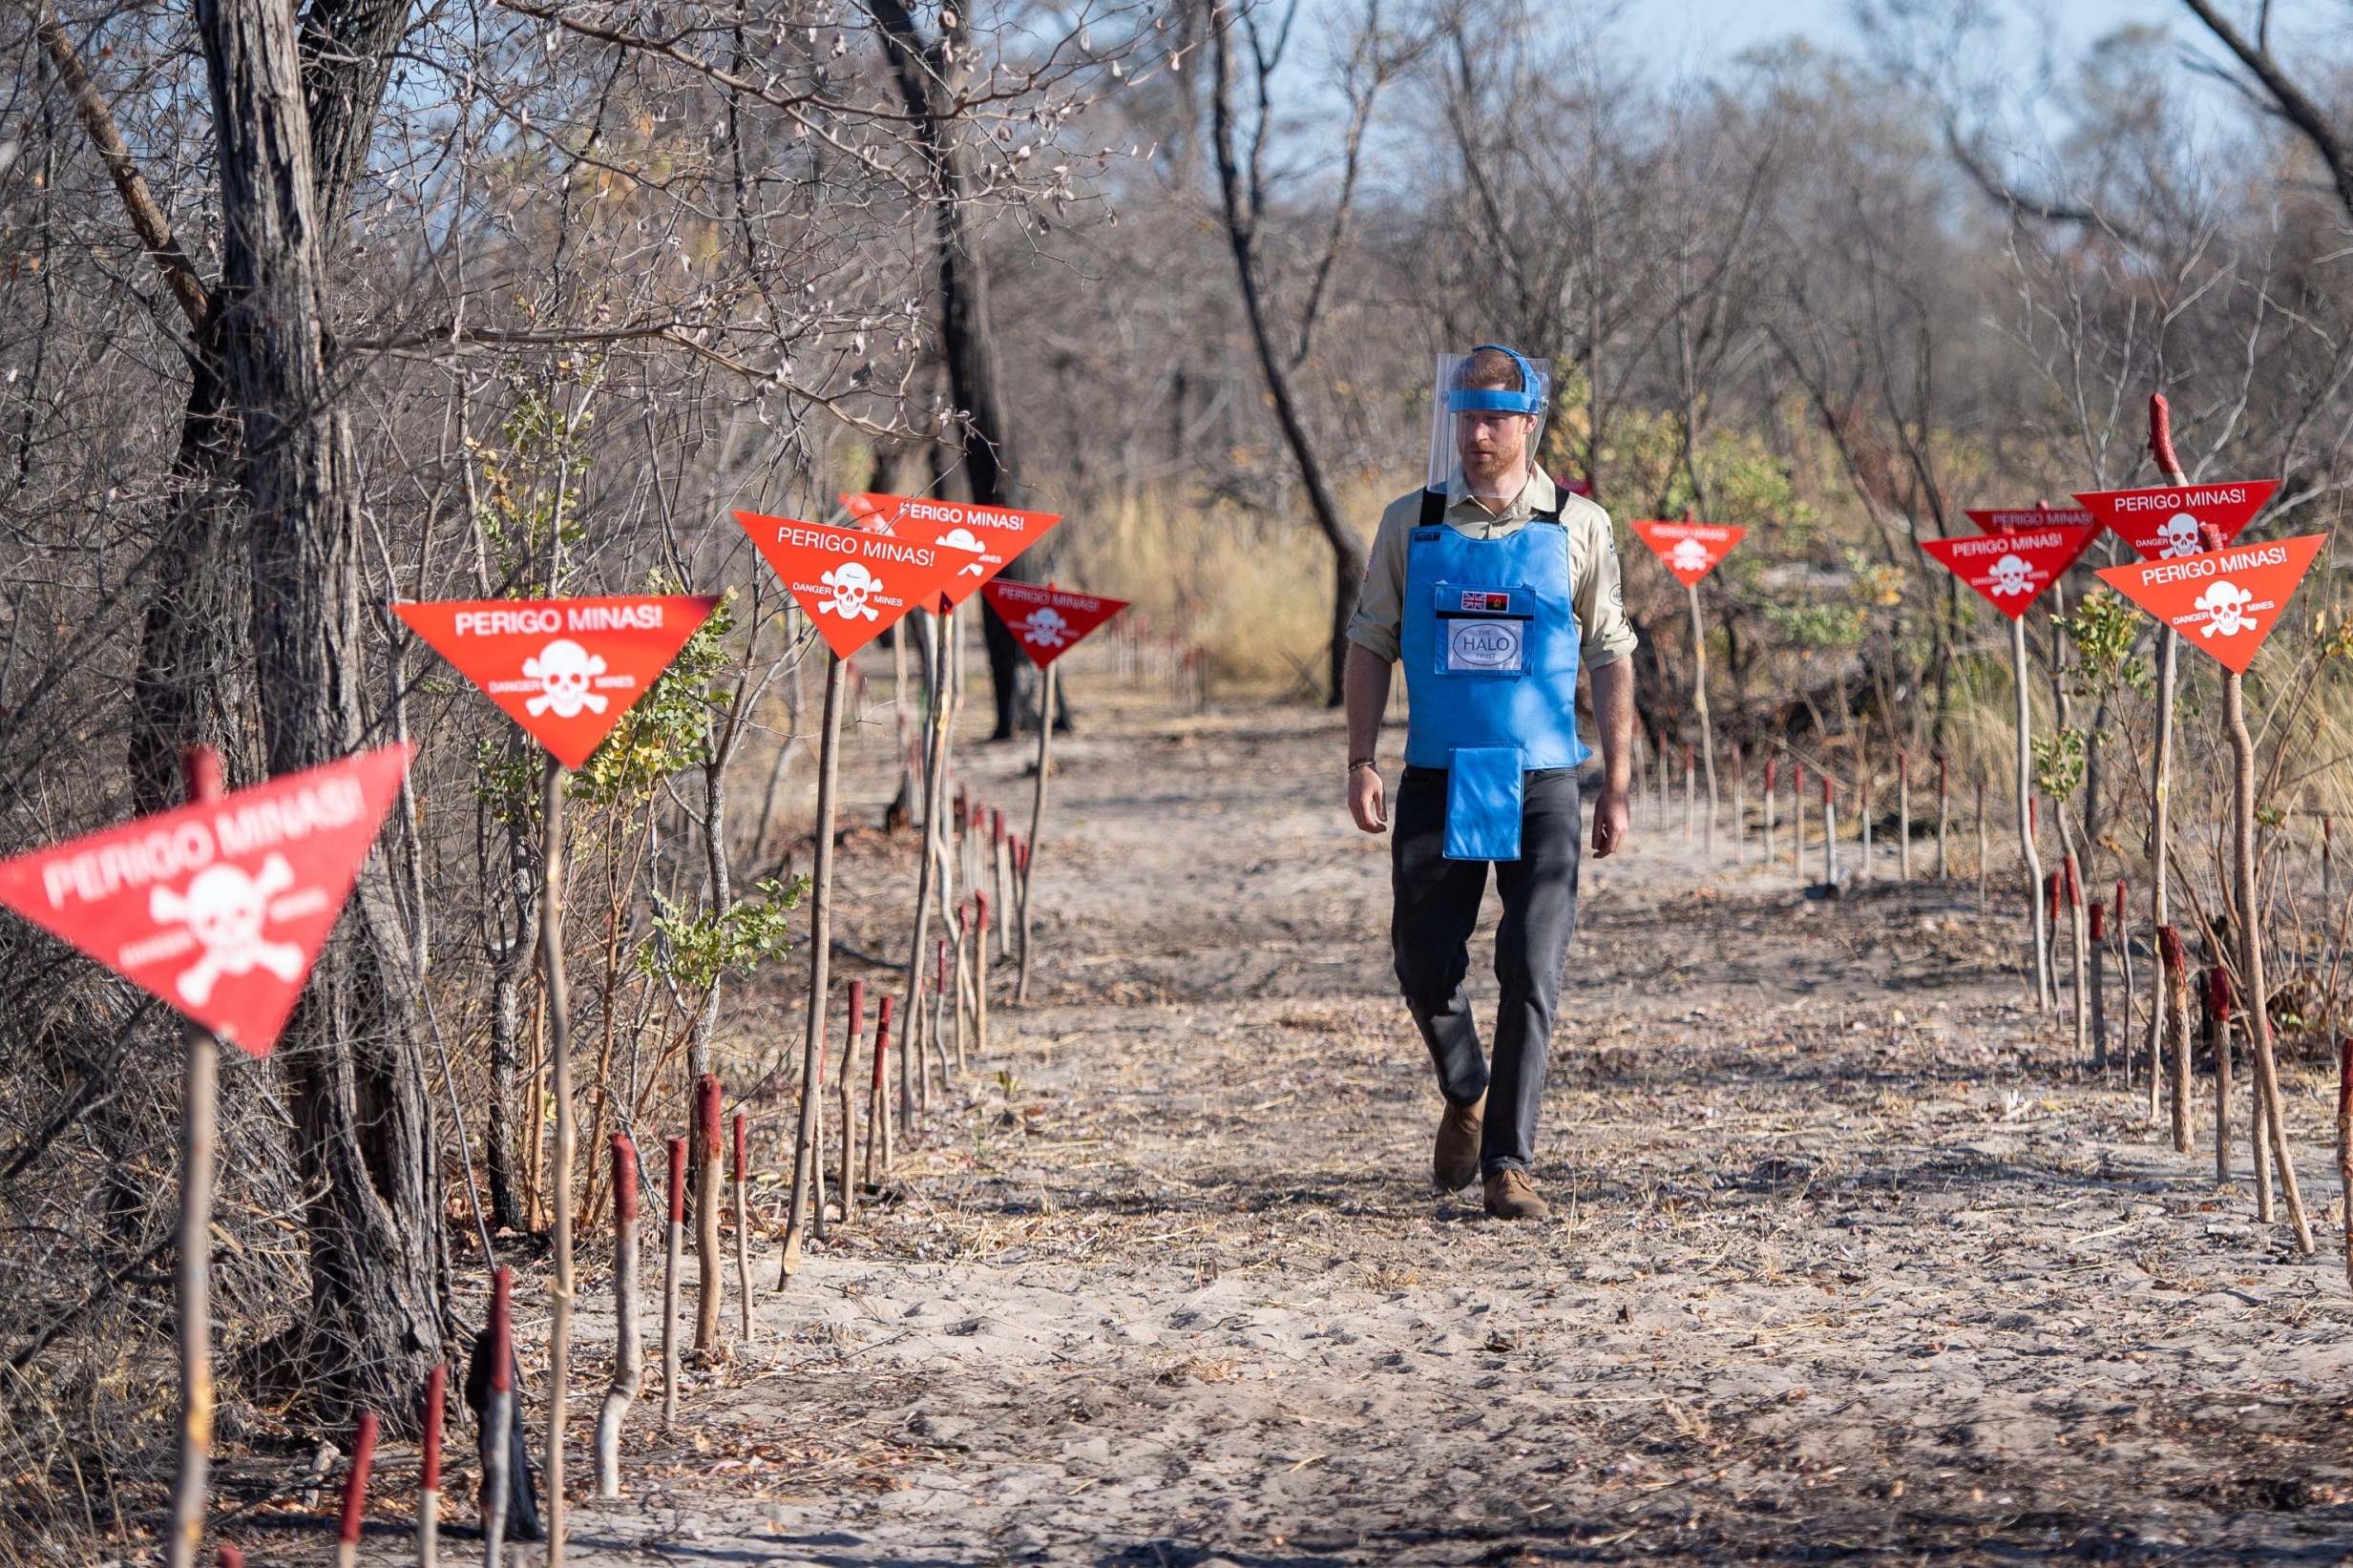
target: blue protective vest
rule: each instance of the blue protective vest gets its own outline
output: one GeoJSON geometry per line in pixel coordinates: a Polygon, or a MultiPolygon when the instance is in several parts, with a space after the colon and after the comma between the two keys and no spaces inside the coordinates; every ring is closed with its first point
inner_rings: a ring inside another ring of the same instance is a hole
{"type": "Polygon", "coordinates": [[[1407,763],[1449,771],[1446,856],[1459,859],[1518,859],[1522,775],[1527,771],[1577,766],[1589,755],[1575,729],[1575,693],[1580,639],[1572,600],[1567,544],[1557,508],[1502,538],[1476,539],[1443,523],[1444,493],[1424,491],[1419,520],[1410,535],[1399,639],[1409,696],[1407,763]]]}

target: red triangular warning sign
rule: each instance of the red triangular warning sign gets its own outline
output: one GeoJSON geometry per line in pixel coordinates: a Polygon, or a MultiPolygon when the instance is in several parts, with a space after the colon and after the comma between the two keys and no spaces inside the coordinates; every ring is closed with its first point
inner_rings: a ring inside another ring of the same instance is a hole
{"type": "Polygon", "coordinates": [[[719,601],[713,596],[624,596],[535,600],[508,599],[394,603],[395,613],[567,767],[579,768],[661,674],[719,601]]]}
{"type": "Polygon", "coordinates": [[[1926,551],[2013,620],[2023,617],[2034,598],[2068,569],[2100,531],[2083,513],[1971,512],[1967,515],[1981,523],[2021,516],[2035,520],[2034,525],[2018,531],[1920,541],[1926,551]],[[2044,519],[2073,515],[2080,521],[2048,523],[2044,519]]]}
{"type": "Polygon", "coordinates": [[[257,1057],[272,1050],[356,881],[358,871],[397,792],[410,751],[405,743],[368,752],[207,802],[193,804],[0,862],[0,902],[257,1057]]]}
{"type": "Polygon", "coordinates": [[[1633,520],[1629,526],[1687,587],[1696,585],[1741,541],[1747,531],[1741,527],[1694,521],[1633,520]]]}
{"type": "Polygon", "coordinates": [[[947,575],[958,569],[961,557],[935,547],[914,529],[904,535],[862,528],[842,528],[738,511],[734,515],[835,655],[845,660],[914,609],[930,607],[947,575]]]}
{"type": "Polygon", "coordinates": [[[998,577],[984,586],[985,597],[1015,635],[1016,645],[1041,670],[1129,604],[1127,600],[1063,591],[1052,585],[1040,585],[998,577]]]}
{"type": "Polygon", "coordinates": [[[961,560],[940,589],[952,605],[959,606],[1061,520],[1061,515],[929,498],[862,492],[841,494],[840,499],[852,514],[893,533],[924,537],[961,560]]]}
{"type": "Polygon", "coordinates": [[[2279,540],[2235,545],[2222,550],[2107,568],[2096,574],[2181,637],[2185,644],[2202,648],[2235,672],[2244,673],[2260,646],[2279,622],[2287,603],[2328,537],[2323,533],[2279,540]]]}
{"type": "Polygon", "coordinates": [[[2144,559],[2175,558],[2203,552],[2200,526],[2211,523],[2220,529],[2225,542],[2235,539],[2279,487],[2278,479],[2077,493],[2077,497],[2101,523],[2116,532],[2144,559]]]}

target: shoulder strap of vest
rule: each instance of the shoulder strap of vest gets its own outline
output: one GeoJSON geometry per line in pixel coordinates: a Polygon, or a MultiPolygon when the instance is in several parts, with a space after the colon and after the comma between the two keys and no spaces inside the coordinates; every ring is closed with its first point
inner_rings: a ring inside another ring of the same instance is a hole
{"type": "Polygon", "coordinates": [[[1550,510],[1532,513],[1532,520],[1560,522],[1573,494],[1563,482],[1556,478],[1553,482],[1556,497],[1554,506],[1550,510]]]}
{"type": "Polygon", "coordinates": [[[1422,492],[1417,528],[1431,528],[1442,523],[1447,495],[1444,491],[1425,489],[1422,492]]]}

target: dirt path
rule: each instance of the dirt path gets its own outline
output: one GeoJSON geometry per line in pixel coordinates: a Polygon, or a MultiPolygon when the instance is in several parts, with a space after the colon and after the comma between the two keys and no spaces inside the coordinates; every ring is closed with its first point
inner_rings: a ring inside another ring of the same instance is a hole
{"type": "MultiPolygon", "coordinates": [[[[726,1390],[691,1397],[688,1444],[641,1434],[630,1500],[579,1512],[574,1561],[865,1565],[1028,1561],[1201,1565],[1897,1557],[2334,1560],[2353,1547],[2346,1287],[2333,1258],[2298,1262],[2200,1171],[2148,1139],[2128,1095],[2083,1080],[2053,1037],[2018,1011],[1970,892],[1880,887],[1836,905],[1805,904],[1784,871],[1708,873],[1644,822],[1634,849],[1588,871],[1547,1110],[1542,1179],[1557,1218],[1543,1227],[1501,1227],[1426,1187],[1436,1092],[1386,972],[1386,844],[1355,834],[1336,810],[1336,734],[1293,713],[1171,722],[1103,711],[1059,754],[1058,826],[1040,870],[1043,1006],[999,1016],[1002,1048],[933,1139],[908,1200],[813,1259],[801,1287],[762,1307],[764,1341],[739,1359],[726,1390]]],[[[2292,1089],[2315,1211],[2329,1206],[2321,1085],[2292,1089]]],[[[973,767],[1000,805],[1019,799],[1021,756],[977,752],[973,767]]]]}

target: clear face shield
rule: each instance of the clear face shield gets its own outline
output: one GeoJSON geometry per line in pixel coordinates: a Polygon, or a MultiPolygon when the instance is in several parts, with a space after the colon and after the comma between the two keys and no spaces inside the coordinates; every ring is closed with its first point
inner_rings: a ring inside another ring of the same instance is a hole
{"type": "Polygon", "coordinates": [[[1466,354],[1439,354],[1433,386],[1431,440],[1426,488],[1445,492],[1450,504],[1467,495],[1506,502],[1517,494],[1534,469],[1554,387],[1547,360],[1531,360],[1505,346],[1482,344],[1466,354]]]}

